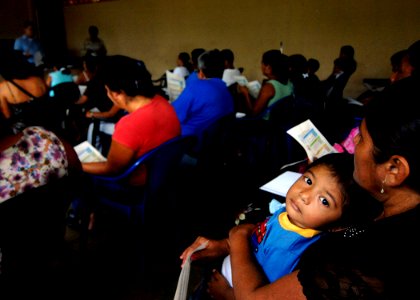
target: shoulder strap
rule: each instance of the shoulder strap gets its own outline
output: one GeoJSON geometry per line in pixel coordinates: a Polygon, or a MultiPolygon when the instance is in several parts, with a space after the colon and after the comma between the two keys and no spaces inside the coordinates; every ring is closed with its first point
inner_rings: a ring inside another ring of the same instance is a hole
{"type": "Polygon", "coordinates": [[[21,91],[33,99],[37,98],[36,97],[22,87],[15,82],[13,81],[15,80],[10,80],[9,82],[11,83],[21,91]]]}

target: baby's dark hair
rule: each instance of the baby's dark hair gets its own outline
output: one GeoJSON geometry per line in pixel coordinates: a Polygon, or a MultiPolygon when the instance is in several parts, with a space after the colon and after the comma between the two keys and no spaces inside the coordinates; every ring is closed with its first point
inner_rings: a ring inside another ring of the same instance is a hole
{"type": "Polygon", "coordinates": [[[353,178],[354,164],[354,155],[347,153],[331,153],[314,160],[311,164],[307,166],[306,171],[316,166],[323,166],[327,167],[331,174],[339,184],[343,201],[343,210],[341,218],[336,221],[318,229],[323,230],[337,229],[346,227],[350,225],[360,224],[373,219],[379,212],[378,202],[375,200],[357,184],[353,178]]]}

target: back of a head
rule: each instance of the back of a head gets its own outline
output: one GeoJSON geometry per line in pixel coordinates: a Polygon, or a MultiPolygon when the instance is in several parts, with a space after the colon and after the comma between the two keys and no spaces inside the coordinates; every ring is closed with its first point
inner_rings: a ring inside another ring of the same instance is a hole
{"type": "Polygon", "coordinates": [[[319,69],[320,68],[320,64],[318,60],[313,58],[309,58],[307,63],[308,67],[308,72],[311,72],[312,74],[316,73],[319,69]]]}
{"type": "Polygon", "coordinates": [[[367,130],[372,139],[374,146],[373,157],[376,163],[383,163],[387,161],[394,155],[400,155],[407,159],[410,166],[410,172],[405,184],[420,193],[420,160],[420,112],[417,107],[420,100],[420,81],[418,77],[411,76],[397,81],[391,85],[369,102],[365,108],[365,120],[367,130]]]}
{"type": "Polygon", "coordinates": [[[340,56],[343,56],[349,58],[354,58],[355,51],[353,47],[354,46],[349,45],[345,45],[341,47],[340,52],[340,56]]]}
{"type": "Polygon", "coordinates": [[[222,78],[224,69],[224,62],[223,57],[218,49],[213,49],[215,50],[210,50],[203,53],[199,56],[198,61],[198,68],[203,72],[207,79],[208,78],[222,78]]]}
{"type": "Polygon", "coordinates": [[[198,63],[198,57],[207,50],[203,49],[205,48],[196,48],[191,51],[191,60],[194,66],[196,67],[198,63]]]}
{"type": "Polygon", "coordinates": [[[300,54],[294,54],[289,56],[289,64],[291,72],[294,74],[300,75],[307,72],[308,66],[308,62],[304,55],[300,54]]]}
{"type": "Polygon", "coordinates": [[[178,55],[178,59],[181,61],[183,66],[187,68],[190,73],[192,70],[192,65],[190,59],[190,54],[186,52],[180,52],[178,55]]]}
{"type": "Polygon", "coordinates": [[[23,28],[25,29],[29,27],[34,27],[34,25],[33,21],[29,20],[25,20],[23,24],[23,28]]]}
{"type": "Polygon", "coordinates": [[[184,64],[184,65],[189,63],[190,61],[190,57],[189,53],[185,52],[180,52],[178,56],[178,60],[179,58],[184,64]]]}
{"type": "Polygon", "coordinates": [[[418,40],[411,45],[410,45],[408,49],[407,48],[408,56],[410,64],[414,69],[412,72],[412,75],[419,77],[420,69],[420,40],[418,40]]]}
{"type": "Polygon", "coordinates": [[[233,65],[234,61],[234,54],[232,50],[230,49],[222,49],[221,52],[222,55],[225,61],[226,61],[231,65],[233,65]]]}
{"type": "Polygon", "coordinates": [[[408,53],[409,52],[405,49],[403,49],[393,54],[390,58],[392,69],[393,72],[397,72],[399,69],[401,65],[403,59],[408,53]]]}
{"type": "Polygon", "coordinates": [[[262,58],[262,64],[271,66],[272,72],[282,83],[288,82],[287,81],[289,77],[289,66],[290,68],[289,57],[286,55],[281,53],[281,51],[276,49],[265,51],[262,58]]]}
{"type": "Polygon", "coordinates": [[[151,98],[155,95],[156,91],[152,81],[150,72],[147,69],[144,62],[122,55],[115,55],[105,57],[98,70],[98,77],[111,91],[124,91],[129,96],[133,97],[139,95],[151,98]]]}
{"type": "Polygon", "coordinates": [[[90,27],[89,25],[88,31],[90,36],[93,37],[97,37],[99,33],[99,30],[97,26],[93,25],[91,25],[90,27]]]}

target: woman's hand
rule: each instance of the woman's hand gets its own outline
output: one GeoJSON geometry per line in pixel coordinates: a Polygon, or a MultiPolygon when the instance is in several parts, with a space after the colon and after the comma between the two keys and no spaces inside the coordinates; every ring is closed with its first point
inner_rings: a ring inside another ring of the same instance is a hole
{"type": "Polygon", "coordinates": [[[243,85],[238,84],[237,87],[238,85],[238,89],[239,93],[244,94],[245,96],[249,95],[249,91],[247,87],[243,85]]]}
{"type": "Polygon", "coordinates": [[[219,240],[211,240],[207,238],[199,236],[191,245],[184,250],[180,257],[182,260],[181,268],[184,265],[190,254],[191,256],[191,261],[193,261],[208,258],[217,258],[223,256],[229,255],[230,249],[229,244],[227,239],[219,240]],[[193,253],[196,248],[205,243],[207,243],[204,249],[198,251],[193,253]]]}

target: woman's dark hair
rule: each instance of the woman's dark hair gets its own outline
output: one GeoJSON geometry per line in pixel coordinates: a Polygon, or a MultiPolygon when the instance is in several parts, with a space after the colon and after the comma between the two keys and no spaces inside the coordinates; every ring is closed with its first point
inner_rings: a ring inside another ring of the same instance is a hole
{"type": "Polygon", "coordinates": [[[104,58],[98,69],[98,77],[111,91],[124,91],[128,96],[133,97],[139,95],[151,98],[156,94],[156,90],[153,84],[150,73],[147,69],[143,61],[138,60],[122,55],[114,55],[104,58]]]}
{"type": "Polygon", "coordinates": [[[404,57],[408,54],[408,52],[405,48],[404,50],[401,50],[393,54],[390,58],[392,69],[393,72],[396,72],[400,70],[402,61],[404,57]]]}
{"type": "Polygon", "coordinates": [[[282,84],[287,84],[289,77],[289,67],[290,67],[288,55],[282,54],[280,50],[272,49],[274,50],[269,50],[265,52],[264,53],[262,57],[262,63],[265,65],[270,65],[273,73],[278,79],[282,84]]]}
{"type": "Polygon", "coordinates": [[[201,54],[198,59],[198,68],[203,72],[207,79],[208,78],[222,78],[224,70],[224,62],[223,57],[221,53],[218,49],[214,49],[214,50],[207,51],[201,54]]]}
{"type": "Polygon", "coordinates": [[[306,171],[316,166],[325,166],[337,181],[341,188],[341,194],[343,198],[343,211],[340,219],[324,227],[319,229],[323,230],[339,228],[345,227],[354,224],[362,223],[373,218],[378,215],[380,208],[377,201],[375,200],[355,182],[353,178],[354,162],[354,155],[347,153],[331,153],[314,160],[311,164],[307,166],[306,171]]]}
{"type": "Polygon", "coordinates": [[[193,65],[191,64],[190,57],[189,53],[185,52],[180,52],[178,56],[178,59],[182,61],[184,67],[187,68],[188,71],[191,72],[193,71],[193,65]]]}
{"type": "Polygon", "coordinates": [[[340,56],[344,56],[350,58],[354,58],[355,51],[353,46],[349,45],[343,45],[340,49],[340,56]]]}
{"type": "Polygon", "coordinates": [[[365,108],[365,122],[367,130],[372,139],[374,147],[373,153],[373,157],[376,163],[383,163],[390,159],[393,155],[398,155],[402,156],[408,161],[410,168],[410,172],[405,182],[407,186],[420,193],[420,120],[420,112],[417,107],[420,102],[420,81],[416,76],[411,76],[398,81],[391,85],[380,94],[370,101],[365,108]]]}
{"type": "Polygon", "coordinates": [[[225,61],[226,60],[229,64],[233,64],[234,62],[234,54],[232,50],[227,48],[226,49],[222,49],[221,52],[222,55],[225,61]]]}
{"type": "Polygon", "coordinates": [[[412,75],[419,76],[420,68],[420,40],[415,41],[412,45],[411,44],[407,50],[407,52],[410,64],[414,69],[412,72],[412,75]]]}
{"type": "Polygon", "coordinates": [[[313,58],[309,58],[307,62],[308,67],[308,71],[314,73],[316,73],[318,71],[320,67],[320,63],[317,59],[313,58]]]}
{"type": "Polygon", "coordinates": [[[191,57],[192,65],[193,63],[194,67],[196,67],[198,63],[198,57],[207,50],[203,49],[205,48],[196,48],[191,51],[191,57]]]}
{"type": "Polygon", "coordinates": [[[96,38],[98,36],[99,32],[99,30],[97,26],[93,25],[89,26],[88,30],[89,34],[91,37],[95,37],[96,38]]]}

